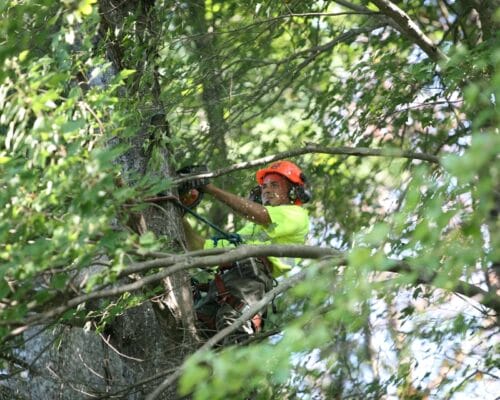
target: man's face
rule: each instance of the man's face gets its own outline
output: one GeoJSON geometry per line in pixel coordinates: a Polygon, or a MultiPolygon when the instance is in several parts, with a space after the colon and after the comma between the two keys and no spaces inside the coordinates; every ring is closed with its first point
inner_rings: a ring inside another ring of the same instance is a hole
{"type": "Polygon", "coordinates": [[[263,182],[261,186],[262,190],[262,201],[263,205],[269,205],[273,206],[286,204],[290,204],[290,200],[288,196],[289,191],[291,184],[286,178],[279,174],[271,173],[264,176],[263,182]]]}

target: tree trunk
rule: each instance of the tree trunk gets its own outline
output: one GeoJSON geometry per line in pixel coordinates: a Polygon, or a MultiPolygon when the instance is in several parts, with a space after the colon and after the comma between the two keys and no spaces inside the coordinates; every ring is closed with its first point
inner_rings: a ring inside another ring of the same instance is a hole
{"type": "MultiPolygon", "coordinates": [[[[19,351],[19,358],[23,360],[22,370],[30,372],[14,373],[3,383],[12,390],[8,394],[0,393],[0,397],[42,400],[104,398],[142,399],[158,385],[164,376],[180,365],[183,359],[195,350],[197,343],[189,275],[184,271],[164,279],[163,285],[165,290],[161,296],[128,310],[118,317],[101,333],[96,332],[90,321],[84,327],[56,325],[39,326],[27,330],[22,337],[25,347],[19,351]]],[[[131,173],[141,176],[147,173],[166,178],[172,175],[170,152],[164,147],[156,147],[156,154],[160,154],[161,161],[154,171],[150,164],[151,148],[144,148],[144,143],[156,135],[169,135],[168,126],[159,97],[159,82],[155,83],[149,97],[155,103],[152,115],[135,137],[128,139],[129,151],[119,159],[126,182],[131,173]]],[[[130,11],[129,7],[137,7],[138,25],[144,28],[137,31],[137,39],[146,43],[147,30],[154,21],[150,19],[153,2],[145,1],[132,5],[126,2],[118,6],[102,0],[99,5],[102,19],[100,34],[109,41],[107,46],[108,54],[116,72],[125,67],[126,62],[120,58],[122,54],[119,43],[114,36],[114,29],[130,11]]],[[[138,218],[139,224],[135,224],[136,230],[143,234],[145,229],[170,240],[169,251],[183,252],[185,242],[180,212],[171,202],[147,208],[138,218]]],[[[177,398],[174,386],[162,394],[162,399],[177,398]]],[[[153,55],[156,49],[152,48],[149,53],[153,55]]],[[[138,75],[141,71],[141,66],[137,66],[138,75]]],[[[152,110],[150,104],[143,107],[152,110]]]]}

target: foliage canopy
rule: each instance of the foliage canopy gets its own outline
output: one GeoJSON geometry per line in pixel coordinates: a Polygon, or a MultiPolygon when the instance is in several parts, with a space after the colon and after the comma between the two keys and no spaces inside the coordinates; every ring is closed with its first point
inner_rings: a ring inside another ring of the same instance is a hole
{"type": "MultiPolygon", "coordinates": [[[[315,146],[294,159],[306,170],[315,196],[308,208],[314,220],[310,244],[338,249],[343,257],[304,261],[305,279],[277,299],[279,314],[269,314],[269,335],[241,347],[197,352],[182,365],[179,391],[197,398],[381,398],[388,395],[403,399],[452,398],[479,393],[481,398],[492,398],[499,371],[495,353],[498,337],[500,241],[498,215],[500,196],[499,178],[500,14],[498,1],[346,1],[282,2],[201,0],[176,2],[142,0],[137,2],[25,0],[0,4],[0,189],[0,350],[7,384],[22,371],[34,372],[23,358],[30,345],[25,334],[33,326],[84,326],[99,334],[112,325],[115,317],[161,293],[166,263],[141,270],[134,291],[124,284],[130,268],[179,250],[182,234],[174,238],[130,229],[130,217],[153,207],[146,200],[166,190],[175,190],[176,176],[163,173],[188,164],[208,164],[222,187],[244,196],[254,184],[249,168],[223,168],[273,155],[315,146]],[[399,155],[404,152],[437,157],[437,164],[399,155]],[[382,150],[382,157],[363,156],[365,148],[382,150]],[[145,165],[133,159],[137,153],[146,160],[145,165]]],[[[241,223],[213,211],[208,200],[198,210],[230,228],[241,223]]],[[[179,215],[163,224],[179,224],[179,215]]]]}

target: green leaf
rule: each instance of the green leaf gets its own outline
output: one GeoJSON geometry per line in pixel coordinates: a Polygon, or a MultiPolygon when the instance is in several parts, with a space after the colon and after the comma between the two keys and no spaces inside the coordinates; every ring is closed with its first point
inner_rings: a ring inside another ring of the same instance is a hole
{"type": "Polygon", "coordinates": [[[83,128],[86,124],[86,121],[83,119],[78,119],[80,120],[69,121],[60,126],[61,132],[63,134],[65,134],[73,132],[83,128]]]}
{"type": "Polygon", "coordinates": [[[147,231],[147,232],[140,236],[139,238],[139,242],[141,246],[147,247],[152,245],[156,243],[156,237],[153,232],[149,231],[147,231]]]}
{"type": "Polygon", "coordinates": [[[67,283],[69,277],[68,274],[60,273],[54,275],[51,281],[52,285],[55,289],[62,290],[64,289],[67,283]]]}
{"type": "Polygon", "coordinates": [[[210,370],[209,366],[203,363],[200,363],[195,360],[192,360],[187,363],[184,369],[184,371],[180,380],[179,389],[179,393],[182,395],[186,395],[190,393],[196,385],[207,380],[210,375],[210,370]]]}
{"type": "Polygon", "coordinates": [[[119,71],[119,76],[121,79],[125,79],[130,76],[135,74],[137,71],[133,69],[123,69],[119,71]]]}

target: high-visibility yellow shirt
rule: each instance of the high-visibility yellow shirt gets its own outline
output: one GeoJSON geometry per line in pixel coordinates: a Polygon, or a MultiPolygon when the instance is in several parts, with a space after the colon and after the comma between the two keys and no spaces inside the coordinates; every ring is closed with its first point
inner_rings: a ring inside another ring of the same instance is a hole
{"type": "MultiPolygon", "coordinates": [[[[265,206],[269,214],[272,223],[266,226],[248,222],[242,229],[237,232],[241,237],[244,244],[253,244],[257,245],[268,244],[304,244],[309,230],[309,218],[308,211],[300,206],[292,205],[282,205],[278,206],[265,206]]],[[[282,259],[275,257],[268,257],[269,261],[273,264],[273,275],[278,276],[291,269],[295,263],[296,259],[282,259]]],[[[204,247],[206,249],[233,246],[229,241],[222,239],[217,241],[216,246],[213,240],[206,240],[204,247]]]]}

